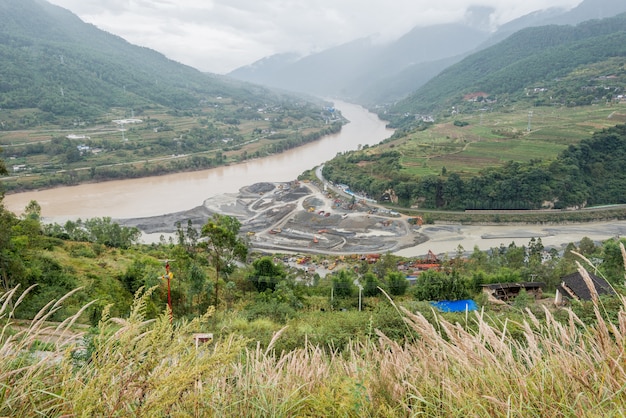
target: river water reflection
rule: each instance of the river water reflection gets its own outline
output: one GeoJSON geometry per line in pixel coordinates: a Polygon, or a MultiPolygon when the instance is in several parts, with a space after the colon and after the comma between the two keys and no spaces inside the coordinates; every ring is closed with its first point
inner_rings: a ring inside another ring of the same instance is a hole
{"type": "Polygon", "coordinates": [[[36,200],[41,206],[44,220],[63,221],[68,219],[100,217],[127,218],[153,216],[186,210],[201,205],[206,198],[223,193],[235,193],[243,186],[264,181],[273,182],[293,180],[303,172],[333,158],[337,153],[356,149],[361,145],[374,145],[394,134],[376,115],[359,106],[343,102],[335,102],[335,105],[350,122],[343,127],[341,132],[284,153],[235,165],[206,170],[145,178],[114,181],[5,195],[5,207],[19,214],[31,200],[36,200]]]}

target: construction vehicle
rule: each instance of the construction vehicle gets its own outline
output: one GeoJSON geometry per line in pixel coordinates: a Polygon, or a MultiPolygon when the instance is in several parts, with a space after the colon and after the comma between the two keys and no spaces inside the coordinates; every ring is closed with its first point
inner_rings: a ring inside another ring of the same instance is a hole
{"type": "Polygon", "coordinates": [[[409,265],[410,268],[421,271],[433,269],[441,269],[441,262],[435,254],[430,250],[429,250],[426,258],[416,260],[409,265]]]}
{"type": "Polygon", "coordinates": [[[423,224],[423,218],[420,216],[415,216],[417,217],[412,217],[408,219],[409,224],[414,225],[420,226],[420,228],[423,224]]]}

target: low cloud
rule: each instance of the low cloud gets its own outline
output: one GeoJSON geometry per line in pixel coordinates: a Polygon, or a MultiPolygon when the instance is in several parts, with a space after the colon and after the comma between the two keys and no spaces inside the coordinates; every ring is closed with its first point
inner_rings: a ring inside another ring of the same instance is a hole
{"type": "Polygon", "coordinates": [[[573,7],[582,0],[440,0],[436,2],[429,0],[397,0],[391,3],[384,0],[269,0],[261,2],[254,0],[49,0],[54,3],[70,10],[86,21],[102,29],[120,36],[132,43],[151,48],[163,53],[170,58],[206,71],[223,73],[271,54],[291,51],[307,53],[337,45],[362,37],[375,35],[380,39],[396,38],[414,27],[464,20],[482,25],[497,25],[535,10],[551,7],[573,7]]]}

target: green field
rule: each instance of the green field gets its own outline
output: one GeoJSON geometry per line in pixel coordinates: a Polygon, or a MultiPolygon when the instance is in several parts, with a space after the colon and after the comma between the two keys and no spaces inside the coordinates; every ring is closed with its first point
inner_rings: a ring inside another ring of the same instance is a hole
{"type": "Polygon", "coordinates": [[[626,104],[598,105],[571,108],[565,107],[524,107],[505,109],[499,112],[485,112],[478,114],[459,115],[432,126],[425,130],[411,133],[407,136],[383,145],[383,149],[394,149],[401,152],[403,171],[408,174],[421,176],[441,174],[441,168],[464,175],[475,174],[487,167],[500,165],[510,160],[522,162],[537,159],[547,160],[555,157],[569,145],[579,143],[582,139],[589,138],[596,131],[626,122],[626,104]]]}
{"type": "MultiPolygon", "coordinates": [[[[305,106],[289,104],[258,109],[223,99],[219,104],[190,111],[174,111],[157,107],[130,114],[126,109],[115,110],[93,121],[76,121],[68,126],[49,126],[44,124],[35,129],[0,131],[0,146],[3,151],[2,156],[12,176],[3,180],[6,190],[21,190],[121,178],[138,177],[208,168],[277,153],[329,133],[332,128],[327,119],[321,116],[319,107],[312,105],[305,106]],[[113,120],[139,118],[139,123],[116,124],[113,120]]],[[[0,117],[9,118],[26,117],[27,111],[0,111],[0,117]]],[[[31,109],[31,115],[36,114],[36,109],[31,109]]]]}

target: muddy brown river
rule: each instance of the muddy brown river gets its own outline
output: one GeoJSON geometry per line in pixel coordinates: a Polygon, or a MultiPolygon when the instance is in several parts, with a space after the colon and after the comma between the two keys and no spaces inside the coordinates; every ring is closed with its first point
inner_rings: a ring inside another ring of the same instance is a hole
{"type": "Polygon", "coordinates": [[[36,200],[41,206],[43,219],[55,221],[80,218],[84,219],[93,217],[132,218],[158,215],[186,210],[201,205],[205,199],[218,194],[236,192],[243,186],[263,181],[274,182],[293,180],[303,172],[333,158],[338,153],[356,149],[364,145],[374,145],[394,134],[376,115],[359,106],[343,102],[335,102],[336,107],[350,123],[344,125],[341,132],[280,154],[239,164],[194,172],[189,172],[153,177],[89,184],[5,195],[5,207],[19,214],[31,200],[36,200]]]}

